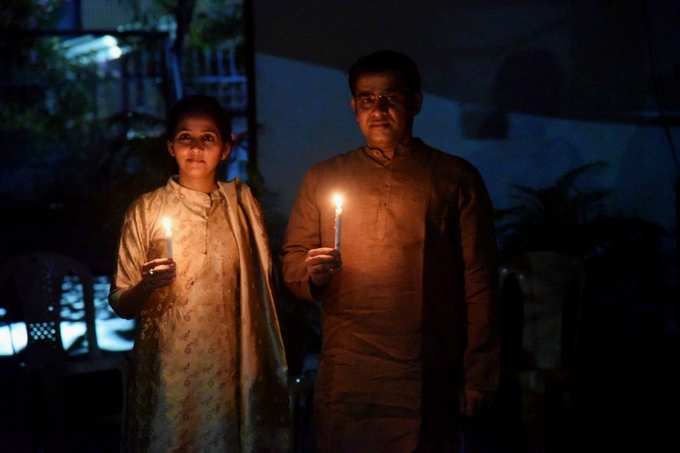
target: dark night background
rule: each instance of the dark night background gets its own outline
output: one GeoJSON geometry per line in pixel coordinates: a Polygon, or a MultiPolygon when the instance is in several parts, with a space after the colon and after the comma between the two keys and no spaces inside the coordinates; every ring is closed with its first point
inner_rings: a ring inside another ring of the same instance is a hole
{"type": "MultiPolygon", "coordinates": [[[[466,452],[665,451],[677,443],[678,373],[675,368],[680,344],[679,272],[680,162],[680,1],[551,0],[397,1],[149,0],[8,0],[0,8],[0,133],[4,159],[0,179],[3,220],[0,225],[0,429],[11,451],[37,451],[57,444],[67,451],[117,451],[126,361],[133,326],[116,318],[105,306],[121,215],[132,198],[163,183],[175,168],[163,151],[162,122],[166,109],[178,95],[199,92],[217,96],[233,113],[239,147],[224,171],[224,178],[239,176],[254,186],[265,208],[273,249],[277,250],[300,178],[313,163],[362,143],[349,109],[345,70],[358,56],[384,47],[404,51],[418,62],[423,76],[424,108],[416,120],[415,133],[434,146],[466,158],[480,169],[497,210],[502,279],[503,379],[497,402],[482,419],[466,424],[466,452]],[[58,282],[63,353],[26,348],[26,323],[46,284],[45,262],[70,275],[58,282]],[[87,316],[96,327],[96,340],[85,330],[87,316]],[[81,265],[93,276],[91,283],[79,273],[81,265]]],[[[296,414],[296,451],[309,451],[308,401],[319,345],[318,308],[296,302],[284,292],[280,310],[289,357],[296,414]]]]}

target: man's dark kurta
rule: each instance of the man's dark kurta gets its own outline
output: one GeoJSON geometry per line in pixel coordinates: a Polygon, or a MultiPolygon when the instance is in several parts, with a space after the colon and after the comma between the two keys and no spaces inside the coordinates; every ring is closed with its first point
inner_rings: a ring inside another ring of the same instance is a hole
{"type": "Polygon", "coordinates": [[[316,390],[315,414],[322,451],[410,452],[427,443],[429,451],[451,450],[461,388],[494,391],[498,380],[498,341],[495,324],[496,248],[490,200],[477,169],[462,159],[436,150],[415,139],[408,147],[401,147],[390,162],[382,158],[380,151],[360,148],[315,165],[305,176],[289,221],[283,252],[284,279],[287,285],[298,297],[322,302],[323,344],[316,390]],[[344,195],[341,247],[343,266],[327,286],[312,293],[304,261],[309,249],[334,246],[334,207],[331,196],[336,192],[344,195]]]}

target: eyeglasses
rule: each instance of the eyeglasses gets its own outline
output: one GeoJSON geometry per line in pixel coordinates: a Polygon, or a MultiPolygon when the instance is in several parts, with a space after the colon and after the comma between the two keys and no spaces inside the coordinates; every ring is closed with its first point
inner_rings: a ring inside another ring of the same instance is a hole
{"type": "Polygon", "coordinates": [[[405,105],[406,101],[406,96],[402,93],[397,92],[393,93],[380,95],[372,94],[360,94],[354,97],[355,98],[357,107],[361,110],[371,110],[377,106],[382,105],[388,107],[405,105]]]}

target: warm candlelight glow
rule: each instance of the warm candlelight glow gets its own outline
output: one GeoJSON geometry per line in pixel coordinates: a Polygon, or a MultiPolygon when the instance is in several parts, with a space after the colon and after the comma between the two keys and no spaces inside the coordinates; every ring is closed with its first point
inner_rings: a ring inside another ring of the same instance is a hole
{"type": "Polygon", "coordinates": [[[336,207],[336,213],[340,214],[342,211],[343,200],[342,195],[341,195],[337,193],[333,195],[333,201],[336,207]]]}
{"type": "Polygon", "coordinates": [[[340,247],[341,229],[341,220],[343,209],[342,211],[343,200],[342,195],[336,192],[333,196],[333,200],[335,205],[334,230],[334,248],[338,251],[340,247]]]}
{"type": "Polygon", "coordinates": [[[165,237],[168,238],[172,237],[172,222],[170,218],[166,216],[161,219],[161,222],[165,232],[165,237]]]}
{"type": "Polygon", "coordinates": [[[166,216],[161,219],[161,223],[163,227],[165,234],[167,253],[167,258],[173,258],[172,230],[172,220],[166,216]]]}

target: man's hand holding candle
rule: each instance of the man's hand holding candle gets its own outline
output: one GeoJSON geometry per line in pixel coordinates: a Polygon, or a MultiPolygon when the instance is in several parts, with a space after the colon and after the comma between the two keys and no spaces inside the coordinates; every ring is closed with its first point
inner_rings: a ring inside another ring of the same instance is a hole
{"type": "Polygon", "coordinates": [[[317,286],[323,286],[329,282],[333,274],[340,270],[342,264],[340,252],[336,249],[328,247],[321,247],[323,248],[312,249],[307,252],[307,256],[305,262],[308,274],[312,283],[317,286]]]}

